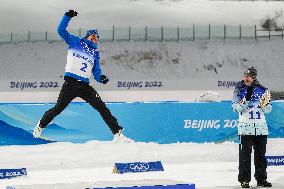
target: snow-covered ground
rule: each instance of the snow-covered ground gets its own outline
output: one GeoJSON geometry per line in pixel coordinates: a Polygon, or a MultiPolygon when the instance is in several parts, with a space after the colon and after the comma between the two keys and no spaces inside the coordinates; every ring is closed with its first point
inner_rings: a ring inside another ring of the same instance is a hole
{"type": "MultiPolygon", "coordinates": [[[[161,102],[168,101],[189,102],[193,102],[200,101],[200,97],[205,94],[209,94],[207,90],[174,90],[168,91],[162,90],[164,91],[100,91],[99,93],[104,102],[161,102]]],[[[55,103],[57,100],[59,92],[0,92],[0,103],[55,103]]],[[[219,95],[213,95],[216,97],[210,99],[217,99],[217,101],[223,100],[224,101],[228,101],[232,100],[232,95],[233,91],[229,90],[218,90],[216,91],[209,91],[209,93],[216,93],[219,95]]],[[[77,98],[72,101],[75,102],[85,102],[81,98],[77,98]]]]}
{"type": "MultiPolygon", "coordinates": [[[[0,182],[1,189],[8,185],[33,185],[37,184],[72,183],[84,182],[89,183],[126,180],[161,179],[168,179],[181,181],[189,183],[195,183],[198,189],[213,188],[218,188],[218,186],[228,189],[232,188],[238,184],[237,178],[238,172],[238,144],[225,142],[218,144],[210,143],[204,144],[186,143],[182,143],[162,145],[151,143],[117,144],[110,142],[104,142],[92,141],[84,144],[54,143],[45,145],[29,146],[1,146],[0,168],[19,168],[26,167],[28,170],[28,176],[8,180],[4,180],[0,182]],[[160,159],[164,164],[165,172],[126,174],[120,175],[111,173],[115,162],[155,161],[160,159]]],[[[284,188],[284,167],[268,167],[268,179],[278,188],[284,188]]],[[[269,139],[267,147],[267,155],[284,155],[284,139],[269,139]]],[[[255,184],[254,178],[251,184],[255,184]]]]}
{"type": "MultiPolygon", "coordinates": [[[[113,25],[120,26],[167,26],[179,26],[184,27],[194,24],[205,25],[203,24],[221,25],[225,24],[232,25],[259,25],[261,19],[265,18],[267,15],[274,16],[275,12],[284,9],[284,3],[281,1],[223,1],[197,0],[178,0],[176,1],[168,0],[82,0],[78,1],[74,0],[41,0],[40,2],[36,0],[1,0],[0,13],[0,33],[11,32],[19,33],[30,31],[55,31],[59,20],[66,10],[75,9],[79,12],[78,18],[74,19],[74,28],[92,28],[95,26],[101,28],[109,28],[113,25]]],[[[279,25],[284,23],[284,16],[279,21],[279,25]]]]}

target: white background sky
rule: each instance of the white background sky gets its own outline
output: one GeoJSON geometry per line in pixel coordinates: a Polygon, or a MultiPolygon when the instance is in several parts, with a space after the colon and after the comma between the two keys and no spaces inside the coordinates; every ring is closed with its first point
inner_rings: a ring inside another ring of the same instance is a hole
{"type": "Polygon", "coordinates": [[[168,0],[81,0],[0,0],[0,33],[11,32],[25,32],[29,30],[36,31],[55,31],[58,23],[65,11],[69,9],[75,9],[79,12],[79,16],[73,20],[71,27],[76,29],[80,27],[86,29],[95,27],[105,28],[113,26],[111,25],[122,26],[162,26],[185,26],[194,24],[232,24],[236,25],[241,24],[248,25],[255,24],[259,24],[260,20],[267,15],[273,15],[276,10],[284,9],[284,2],[266,2],[264,1],[250,2],[245,1],[241,2],[237,1],[231,2],[200,0],[183,0],[176,2],[172,2],[168,0]]]}

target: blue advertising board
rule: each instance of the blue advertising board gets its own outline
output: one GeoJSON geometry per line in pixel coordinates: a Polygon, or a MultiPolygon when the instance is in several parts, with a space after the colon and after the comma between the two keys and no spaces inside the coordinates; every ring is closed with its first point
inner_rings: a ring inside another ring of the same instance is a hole
{"type": "Polygon", "coordinates": [[[23,168],[19,169],[0,169],[0,179],[10,179],[16,177],[27,175],[27,171],[26,168],[23,168]]]}
{"type": "MultiPolygon", "coordinates": [[[[182,142],[194,142],[198,143],[211,142],[238,141],[237,126],[238,115],[232,111],[231,102],[209,103],[190,103],[168,102],[163,102],[159,103],[106,103],[112,113],[118,120],[119,124],[124,127],[124,133],[129,137],[139,142],[154,142],[164,144],[182,142]]],[[[71,103],[43,132],[43,139],[35,140],[32,136],[32,131],[38,121],[46,111],[54,106],[54,104],[0,104],[0,145],[16,145],[39,144],[57,141],[65,141],[77,143],[81,143],[92,140],[108,141],[113,139],[113,135],[96,110],[86,103],[71,103]]],[[[284,102],[273,102],[273,108],[272,112],[266,115],[270,133],[269,137],[284,137],[284,122],[283,118],[284,106],[284,102]]]]}
{"type": "Polygon", "coordinates": [[[195,189],[195,184],[177,184],[175,185],[162,185],[146,186],[139,186],[123,187],[114,187],[98,188],[91,188],[94,189],[195,189]]]}
{"type": "Polygon", "coordinates": [[[157,161],[155,162],[142,162],[124,163],[115,163],[114,170],[113,172],[116,173],[120,174],[129,173],[145,172],[149,172],[164,171],[164,169],[162,165],[161,161],[157,161]]]}
{"type": "Polygon", "coordinates": [[[267,164],[269,166],[284,166],[284,156],[266,156],[267,164]]]}

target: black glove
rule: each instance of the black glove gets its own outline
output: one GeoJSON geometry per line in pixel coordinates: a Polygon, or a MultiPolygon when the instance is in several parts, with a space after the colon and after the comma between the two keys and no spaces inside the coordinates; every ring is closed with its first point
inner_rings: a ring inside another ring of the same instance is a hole
{"type": "Polygon", "coordinates": [[[105,75],[101,75],[100,78],[101,82],[104,84],[106,84],[109,80],[105,75]]]}
{"type": "Polygon", "coordinates": [[[253,90],[253,86],[248,86],[247,88],[247,92],[245,97],[246,99],[246,101],[250,101],[251,99],[252,94],[253,90]]]}
{"type": "Polygon", "coordinates": [[[77,12],[73,10],[70,10],[64,14],[72,18],[73,17],[77,16],[79,14],[77,12]]]}

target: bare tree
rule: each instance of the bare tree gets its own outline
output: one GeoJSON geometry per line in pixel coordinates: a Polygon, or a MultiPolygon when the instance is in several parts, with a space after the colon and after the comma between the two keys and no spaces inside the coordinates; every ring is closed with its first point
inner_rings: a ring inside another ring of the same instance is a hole
{"type": "Polygon", "coordinates": [[[282,30],[283,28],[283,26],[279,26],[278,21],[279,18],[283,16],[283,11],[282,9],[279,11],[276,10],[274,16],[272,17],[268,15],[267,14],[266,18],[261,21],[260,25],[263,29],[268,30],[282,30]]]}

